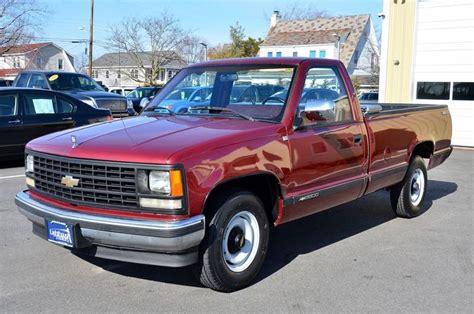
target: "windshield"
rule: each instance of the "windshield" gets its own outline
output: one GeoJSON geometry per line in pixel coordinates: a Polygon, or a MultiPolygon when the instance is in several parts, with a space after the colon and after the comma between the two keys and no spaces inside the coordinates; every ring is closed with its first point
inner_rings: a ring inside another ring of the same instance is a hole
{"type": "Polygon", "coordinates": [[[141,88],[139,89],[134,90],[128,94],[127,95],[126,97],[129,98],[140,98],[149,97],[153,95],[154,88],[141,88]]]}
{"type": "Polygon", "coordinates": [[[75,74],[69,73],[57,73],[55,74],[51,74],[47,76],[50,85],[53,90],[72,90],[95,91],[104,91],[104,89],[92,79],[84,75],[75,74]]]}
{"type": "Polygon", "coordinates": [[[277,92],[287,90],[291,84],[293,77],[294,67],[269,66],[235,66],[200,68],[192,68],[181,71],[160,93],[147,107],[143,114],[147,115],[157,111],[162,114],[164,112],[153,108],[165,108],[179,114],[190,115],[223,115],[235,117],[249,117],[255,120],[271,121],[280,121],[284,111],[287,93],[279,101],[275,101],[270,97],[277,92]],[[218,110],[208,109],[213,107],[222,108],[218,110]]]}
{"type": "Polygon", "coordinates": [[[194,88],[179,88],[181,89],[177,89],[170,93],[166,98],[168,100],[187,100],[195,90],[194,88]]]}

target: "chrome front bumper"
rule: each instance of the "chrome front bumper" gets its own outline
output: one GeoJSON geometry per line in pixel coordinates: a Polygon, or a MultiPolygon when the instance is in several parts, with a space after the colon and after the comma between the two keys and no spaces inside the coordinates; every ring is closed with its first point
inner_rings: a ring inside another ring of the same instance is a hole
{"type": "Polygon", "coordinates": [[[132,262],[155,265],[177,267],[185,266],[195,263],[198,257],[197,249],[205,235],[205,219],[204,215],[195,216],[188,219],[176,221],[166,221],[148,220],[92,215],[49,205],[34,199],[27,192],[21,192],[16,195],[15,201],[21,213],[33,223],[33,232],[43,238],[47,238],[46,221],[53,220],[73,225],[77,234],[76,248],[72,251],[104,258],[132,262]]]}

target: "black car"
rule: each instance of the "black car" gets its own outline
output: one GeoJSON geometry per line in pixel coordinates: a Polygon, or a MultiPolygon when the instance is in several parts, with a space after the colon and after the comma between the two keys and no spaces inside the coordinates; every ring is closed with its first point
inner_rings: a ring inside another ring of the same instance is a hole
{"type": "Polygon", "coordinates": [[[13,87],[24,87],[44,89],[59,91],[67,94],[84,102],[93,107],[103,108],[111,110],[114,117],[122,117],[135,115],[132,104],[126,97],[112,93],[107,92],[95,81],[88,76],[83,74],[59,71],[38,71],[24,71],[18,74],[13,83],[13,87]]]}
{"type": "Polygon", "coordinates": [[[139,87],[130,92],[130,93],[125,97],[132,102],[134,110],[138,113],[142,111],[143,107],[158,93],[161,88],[162,87],[155,86],[151,86],[149,87],[139,87]]]}
{"type": "Polygon", "coordinates": [[[57,131],[112,119],[110,110],[94,108],[73,97],[58,92],[38,89],[20,88],[0,88],[0,159],[19,157],[23,155],[26,143],[35,138],[57,131]]]}

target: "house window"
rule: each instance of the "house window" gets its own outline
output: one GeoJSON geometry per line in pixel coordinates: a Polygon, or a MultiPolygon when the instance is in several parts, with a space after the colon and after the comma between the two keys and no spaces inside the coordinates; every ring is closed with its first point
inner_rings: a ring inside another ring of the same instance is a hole
{"type": "Polygon", "coordinates": [[[326,50],[320,50],[319,53],[319,57],[321,58],[325,58],[326,56],[326,50]]]}
{"type": "Polygon", "coordinates": [[[43,59],[40,57],[38,57],[36,61],[37,66],[40,68],[44,67],[43,66],[43,59]]]}
{"type": "Polygon", "coordinates": [[[273,52],[267,52],[267,57],[273,57],[273,52]]]}
{"type": "Polygon", "coordinates": [[[109,72],[110,71],[106,70],[105,75],[106,78],[109,78],[109,72]]]}
{"type": "Polygon", "coordinates": [[[309,56],[311,58],[315,58],[316,56],[316,51],[315,50],[311,50],[309,56]]]}
{"type": "Polygon", "coordinates": [[[276,57],[281,57],[282,56],[282,52],[276,52],[276,57]]]}
{"type": "Polygon", "coordinates": [[[298,56],[298,52],[296,51],[294,51],[292,55],[294,56],[292,57],[297,57],[298,56]]]}
{"type": "Polygon", "coordinates": [[[63,68],[63,59],[58,59],[58,70],[62,70],[63,68]]]}
{"type": "Polygon", "coordinates": [[[453,100],[461,100],[470,101],[474,100],[474,82],[454,82],[453,85],[453,100]]]}
{"type": "Polygon", "coordinates": [[[450,82],[417,82],[417,90],[416,99],[425,99],[444,100],[448,100],[450,93],[450,82]]]}
{"type": "Polygon", "coordinates": [[[165,81],[165,70],[161,69],[163,70],[160,70],[160,81],[163,81],[161,82],[165,81]]]}
{"type": "Polygon", "coordinates": [[[168,79],[171,79],[173,75],[171,74],[173,74],[171,70],[169,70],[168,73],[168,79]]]}

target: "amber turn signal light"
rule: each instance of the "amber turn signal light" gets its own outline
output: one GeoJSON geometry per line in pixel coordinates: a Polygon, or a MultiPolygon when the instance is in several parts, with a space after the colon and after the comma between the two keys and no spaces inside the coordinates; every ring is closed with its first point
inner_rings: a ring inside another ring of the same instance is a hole
{"type": "Polygon", "coordinates": [[[171,170],[170,173],[170,179],[171,191],[170,196],[175,197],[180,197],[184,195],[183,186],[182,176],[180,170],[171,170]]]}

